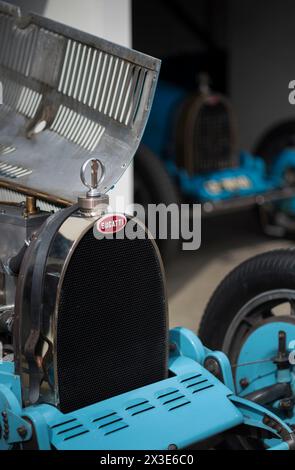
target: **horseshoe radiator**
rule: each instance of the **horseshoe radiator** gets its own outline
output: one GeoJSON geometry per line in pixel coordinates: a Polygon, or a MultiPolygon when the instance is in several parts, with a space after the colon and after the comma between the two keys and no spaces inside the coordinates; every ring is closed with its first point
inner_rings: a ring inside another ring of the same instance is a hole
{"type": "Polygon", "coordinates": [[[119,239],[106,237],[95,239],[94,230],[104,217],[112,220],[112,216],[103,216],[95,220],[81,217],[78,211],[66,218],[57,231],[54,227],[57,215],[48,220],[35,243],[30,246],[20,276],[19,297],[21,301],[17,307],[20,358],[19,364],[24,384],[28,382],[27,376],[29,371],[30,389],[23,391],[29,401],[39,400],[53,403],[66,413],[127,391],[161,380],[167,376],[167,310],[163,271],[157,248],[144,229],[133,219],[128,220],[119,239]],[[35,359],[32,359],[31,343],[36,331],[35,304],[36,300],[40,330],[38,342],[34,351],[35,359]],[[124,232],[130,225],[139,232],[139,238],[129,240],[124,232]],[[50,246],[47,256],[42,255],[46,245],[50,246]],[[39,286],[40,275],[44,275],[44,282],[39,286]],[[41,386],[41,376],[46,379],[41,386]],[[42,362],[42,370],[36,366],[42,362]],[[39,266],[42,258],[45,265],[39,266]],[[40,311],[38,305],[44,306],[40,311]]]}

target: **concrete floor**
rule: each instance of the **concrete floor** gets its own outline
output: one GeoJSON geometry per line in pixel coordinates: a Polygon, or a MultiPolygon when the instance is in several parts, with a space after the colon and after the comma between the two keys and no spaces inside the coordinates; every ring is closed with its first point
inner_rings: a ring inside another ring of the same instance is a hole
{"type": "Polygon", "coordinates": [[[255,255],[272,249],[295,246],[294,241],[267,238],[261,231],[258,223],[256,211],[249,211],[238,214],[231,214],[202,221],[202,244],[200,250],[193,252],[181,252],[166,268],[169,303],[170,327],[182,325],[196,331],[207,303],[214,290],[227,273],[243,261],[255,255]]]}

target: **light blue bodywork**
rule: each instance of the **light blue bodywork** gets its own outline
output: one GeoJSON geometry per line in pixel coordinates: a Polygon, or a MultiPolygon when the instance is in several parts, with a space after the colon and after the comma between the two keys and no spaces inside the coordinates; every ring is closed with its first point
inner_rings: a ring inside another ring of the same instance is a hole
{"type": "MultiPolygon", "coordinates": [[[[236,375],[237,391],[239,395],[244,396],[261,388],[272,385],[279,382],[285,382],[290,383],[293,389],[293,393],[295,396],[295,366],[291,367],[287,370],[279,371],[272,360],[277,355],[278,341],[278,333],[282,330],[286,332],[286,342],[287,346],[291,344],[295,337],[295,324],[279,321],[279,316],[277,321],[268,323],[256,328],[250,336],[246,339],[241,348],[237,362],[236,375]],[[246,377],[249,385],[243,389],[240,385],[240,380],[246,377]]],[[[295,424],[295,416],[289,420],[295,424]]],[[[289,349],[290,354],[293,349],[289,349]]]]}
{"type": "MultiPolygon", "coordinates": [[[[259,195],[278,188],[277,182],[267,177],[266,167],[264,161],[245,152],[241,152],[239,159],[240,165],[236,168],[232,168],[190,176],[184,169],[180,169],[172,162],[167,162],[166,166],[170,175],[178,181],[182,191],[186,195],[195,198],[198,202],[202,202],[226,200],[236,197],[259,195]],[[242,179],[246,182],[245,187],[237,183],[237,188],[229,190],[225,186],[232,181],[238,181],[242,179]],[[220,186],[218,192],[210,191],[209,186],[212,182],[220,186]]],[[[295,151],[294,153],[294,167],[295,165],[295,151]]]]}
{"type": "Polygon", "coordinates": [[[154,449],[165,450],[172,444],[178,448],[185,448],[243,424],[271,431],[274,436],[271,445],[274,449],[289,449],[289,443],[280,437],[281,433],[265,425],[263,421],[266,415],[276,421],[276,425],[280,427],[288,434],[292,433],[291,429],[273,414],[260,406],[236,396],[229,362],[223,353],[213,352],[205,348],[195,334],[184,328],[175,328],[170,333],[170,342],[173,346],[169,362],[170,375],[167,379],[94,404],[67,414],[62,413],[52,405],[42,404],[34,406],[22,407],[19,377],[14,374],[13,363],[1,363],[0,368],[0,412],[6,414],[8,420],[9,438],[0,438],[0,450],[9,449],[13,443],[21,443],[30,439],[32,431],[30,423],[33,423],[39,448],[45,450],[54,449],[65,450],[81,450],[154,449]],[[204,363],[209,356],[218,360],[222,371],[223,383],[204,368],[204,363]],[[21,427],[23,431],[21,436],[18,431],[21,427]]]}
{"type": "MultiPolygon", "coordinates": [[[[241,396],[245,396],[260,389],[279,383],[289,383],[294,397],[295,394],[295,365],[290,365],[289,369],[278,370],[272,359],[276,356],[277,352],[279,331],[283,330],[286,334],[286,342],[290,354],[294,352],[294,348],[295,328],[295,324],[280,321],[278,316],[278,321],[265,324],[257,328],[253,332],[245,341],[242,346],[237,360],[236,375],[237,393],[241,396]],[[248,384],[245,388],[241,387],[242,380],[244,383],[246,378],[248,384]]],[[[287,417],[281,409],[279,401],[272,403],[272,409],[277,412],[275,413],[291,425],[295,425],[295,418],[294,411],[287,417]]],[[[267,440],[266,445],[274,445],[273,440],[267,440]]]]}

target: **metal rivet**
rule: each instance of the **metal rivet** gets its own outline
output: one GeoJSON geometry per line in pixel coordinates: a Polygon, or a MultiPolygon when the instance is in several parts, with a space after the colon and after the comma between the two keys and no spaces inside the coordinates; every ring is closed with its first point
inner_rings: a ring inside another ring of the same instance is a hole
{"type": "Polygon", "coordinates": [[[28,432],[25,426],[20,426],[22,427],[17,428],[17,431],[20,437],[24,439],[27,435],[28,432]]]}
{"type": "Polygon", "coordinates": [[[241,384],[239,385],[243,388],[246,388],[249,384],[249,382],[247,378],[242,378],[239,383],[241,384]]]}

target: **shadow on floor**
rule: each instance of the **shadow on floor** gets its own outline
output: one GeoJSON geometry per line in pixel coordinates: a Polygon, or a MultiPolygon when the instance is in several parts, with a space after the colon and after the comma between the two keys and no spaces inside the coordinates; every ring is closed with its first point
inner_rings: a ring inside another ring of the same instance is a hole
{"type": "Polygon", "coordinates": [[[200,249],[196,251],[180,251],[175,259],[165,266],[166,270],[168,289],[169,294],[176,294],[193,276],[197,276],[198,272],[203,269],[206,264],[217,257],[225,258],[231,256],[230,252],[237,249],[254,246],[261,245],[263,250],[263,245],[271,240],[262,233],[259,223],[256,211],[242,211],[244,212],[224,215],[202,220],[202,243],[200,249]]]}

